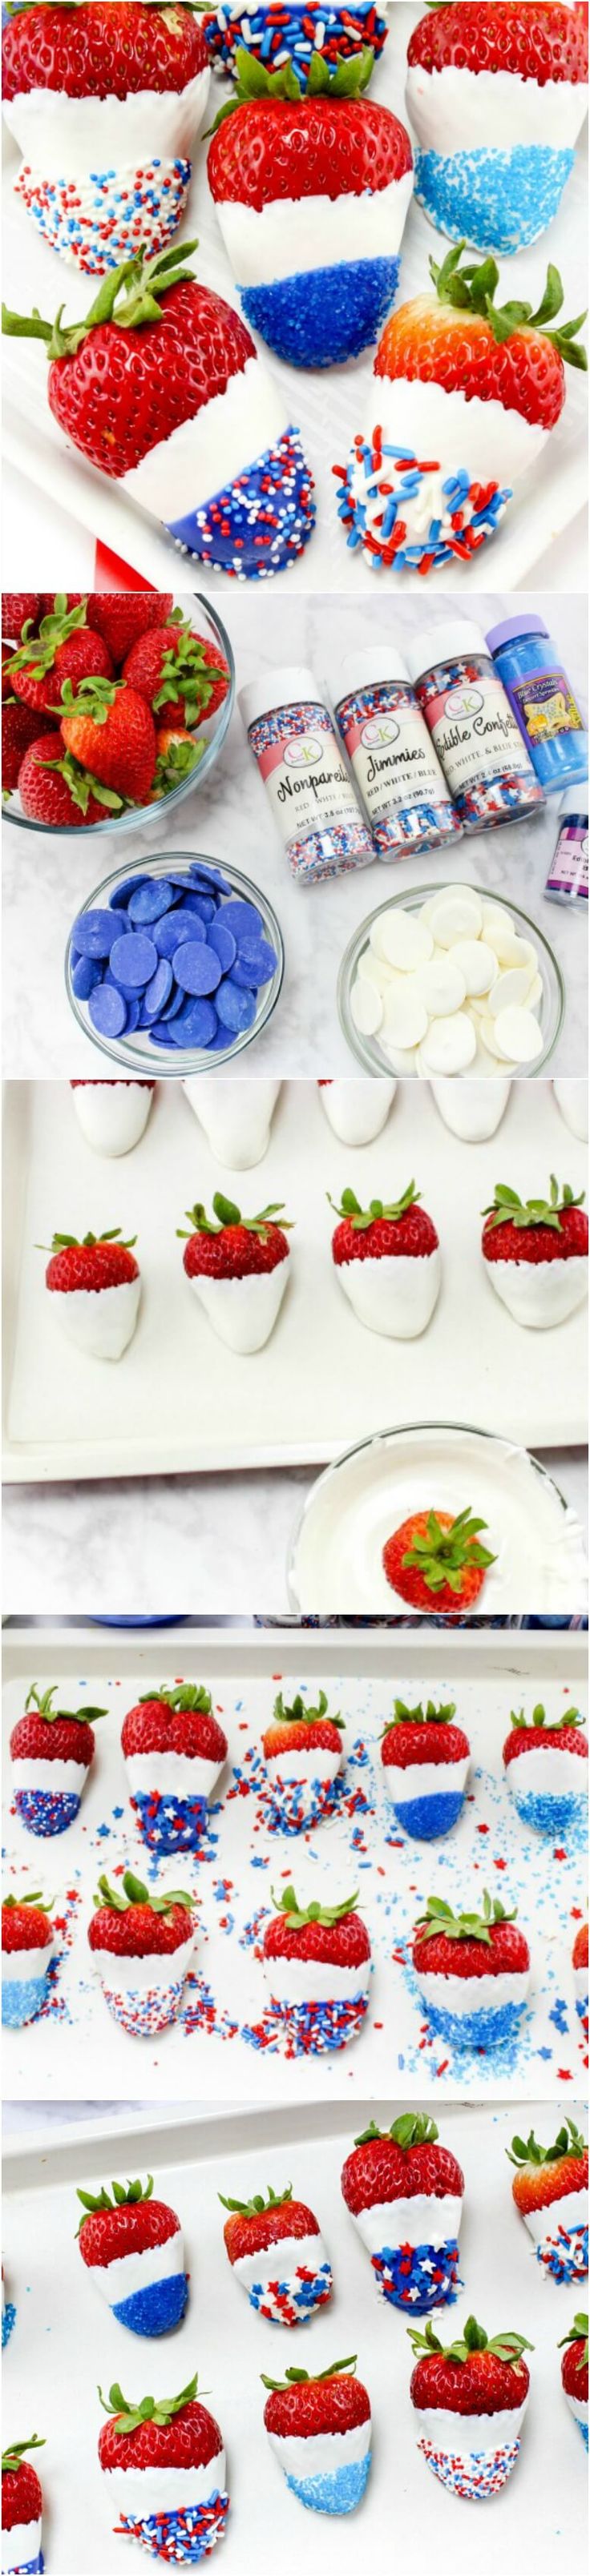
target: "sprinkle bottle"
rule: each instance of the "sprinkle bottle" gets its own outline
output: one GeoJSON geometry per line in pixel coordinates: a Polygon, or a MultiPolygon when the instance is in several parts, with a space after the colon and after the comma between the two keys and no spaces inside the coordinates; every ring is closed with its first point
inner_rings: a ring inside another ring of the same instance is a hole
{"type": "Polygon", "coordinates": [[[406,643],[406,659],[410,677],[436,749],[450,793],[466,833],[496,827],[525,818],[544,807],[544,793],[483,633],[473,621],[451,618],[411,636],[406,643]]]}
{"type": "Polygon", "coordinates": [[[243,723],[268,796],[294,879],[310,884],[369,863],[375,855],[371,836],[357,802],[353,782],[330,712],[321,699],[312,671],[295,665],[247,685],[237,694],[243,723]]]}
{"type": "Polygon", "coordinates": [[[546,897],[556,901],[588,903],[588,780],[567,788],[561,800],[559,810],[559,835],[545,890],[546,897]]]}
{"type": "Polygon", "coordinates": [[[488,631],[486,639],[531,757],[535,771],[546,792],[563,789],[575,782],[588,780],[588,739],[583,719],[561,663],[559,652],[541,616],[522,612],[488,631]]]}
{"type": "Polygon", "coordinates": [[[346,656],[341,668],[335,708],[336,720],[352,766],[358,793],[371,828],[376,853],[384,860],[423,852],[461,836],[462,826],[448,790],[430,734],[410,683],[406,661],[396,643],[364,647],[346,656]]]}

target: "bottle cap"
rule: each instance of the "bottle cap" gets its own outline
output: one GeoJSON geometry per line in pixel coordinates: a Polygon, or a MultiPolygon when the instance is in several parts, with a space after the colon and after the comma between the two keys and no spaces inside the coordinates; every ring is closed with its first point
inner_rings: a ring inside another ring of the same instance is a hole
{"type": "Polygon", "coordinates": [[[246,731],[253,722],[262,715],[291,706],[302,700],[321,706],[323,702],[321,690],[311,670],[303,666],[287,666],[261,675],[238,692],[238,704],[246,731]]]}
{"type": "Polygon", "coordinates": [[[588,780],[581,780],[567,787],[560,800],[559,809],[560,817],[575,814],[583,818],[588,822],[588,780]]]}
{"type": "Polygon", "coordinates": [[[511,641],[531,635],[538,635],[548,638],[549,631],[542,618],[535,614],[522,613],[494,626],[487,634],[486,641],[492,654],[511,641]]]}
{"type": "Polygon", "coordinates": [[[390,643],[366,644],[346,654],[339,668],[337,685],[335,691],[335,704],[350,692],[380,683],[407,684],[409,677],[407,659],[393,638],[390,643]]]}
{"type": "Polygon", "coordinates": [[[405,653],[411,683],[441,662],[476,654],[491,658],[489,646],[481,629],[472,621],[456,617],[419,631],[406,640],[405,653]]]}

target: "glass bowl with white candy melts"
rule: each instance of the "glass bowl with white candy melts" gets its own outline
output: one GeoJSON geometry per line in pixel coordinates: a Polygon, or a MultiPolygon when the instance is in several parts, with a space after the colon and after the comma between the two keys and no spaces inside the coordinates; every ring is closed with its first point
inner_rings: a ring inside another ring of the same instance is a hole
{"type": "Polygon", "coordinates": [[[66,991],[75,1019],[85,1035],[127,1073],[174,1078],[226,1066],[256,1038],[272,1016],[281,992],[286,957],[279,921],[265,894],[243,874],[198,853],[167,850],[141,862],[133,875],[121,867],[102,881],[81,906],[71,927],[65,955],[66,991]]]}
{"type": "Polygon", "coordinates": [[[338,1008],[342,1028],[353,1053],[370,1073],[424,1077],[538,1076],[557,1044],[565,1013],[565,990],[559,963],[543,932],[517,905],[464,883],[440,883],[392,896],[365,919],[346,948],[338,978],[338,1008]]]}

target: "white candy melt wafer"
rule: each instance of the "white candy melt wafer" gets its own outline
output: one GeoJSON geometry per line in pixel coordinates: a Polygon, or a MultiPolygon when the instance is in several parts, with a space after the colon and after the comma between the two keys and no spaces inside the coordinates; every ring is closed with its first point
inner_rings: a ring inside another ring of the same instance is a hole
{"type": "Polygon", "coordinates": [[[458,969],[464,980],[465,992],[471,999],[486,996],[498,973],[498,961],[492,948],[483,940],[472,939],[457,942],[453,946],[451,954],[453,968],[458,969]]]}
{"type": "Polygon", "coordinates": [[[450,1074],[463,1072],[472,1063],[476,1053],[476,1035],[472,1020],[465,1011],[460,1011],[447,1018],[442,1017],[432,1022],[427,1035],[421,1046],[421,1056],[428,1074],[450,1074]]]}
{"type": "Polygon", "coordinates": [[[500,972],[489,996],[489,1013],[495,1020],[501,1011],[514,1005],[521,1006],[527,1002],[532,978],[531,966],[509,968],[500,972]]]}
{"type": "Polygon", "coordinates": [[[452,1077],[468,1071],[487,1074],[500,1067],[503,1075],[535,1062],[543,1050],[543,1034],[536,1015],[545,995],[535,942],[520,936],[502,906],[481,900],[476,889],[460,885],[443,886],[416,911],[400,903],[387,906],[372,922],[351,991],[351,1013],[361,1034],[379,1035],[379,1046],[397,1074],[452,1077]]]}
{"type": "Polygon", "coordinates": [[[375,1035],[381,1027],[383,1016],[383,1002],[381,996],[371,983],[357,979],[351,993],[351,1012],[355,1025],[362,1035],[375,1035]]]}
{"type": "Polygon", "coordinates": [[[417,1045],[426,1035],[429,1025],[427,1008],[412,980],[407,989],[395,987],[389,991],[385,998],[385,1032],[388,1044],[405,1048],[417,1045]]]}
{"type": "Polygon", "coordinates": [[[448,1016],[458,1010],[465,999],[467,989],[464,977],[454,963],[454,951],[452,956],[433,959],[419,969],[414,979],[430,1017],[448,1016]]]}
{"type": "Polygon", "coordinates": [[[543,1043],[542,1034],[534,1014],[527,1008],[513,1006],[503,1010],[494,1021],[497,1052],[506,1059],[513,1060],[517,1064],[533,1061],[542,1051],[543,1043]]]}
{"type": "Polygon", "coordinates": [[[447,950],[460,940],[478,938],[481,928],[482,906],[476,893],[467,888],[453,887],[444,892],[432,908],[430,919],[430,927],[437,943],[447,950]]]}
{"type": "Polygon", "coordinates": [[[412,972],[431,958],[434,944],[431,930],[418,915],[406,913],[401,909],[387,914],[382,919],[379,953],[394,967],[404,974],[412,972]]]}

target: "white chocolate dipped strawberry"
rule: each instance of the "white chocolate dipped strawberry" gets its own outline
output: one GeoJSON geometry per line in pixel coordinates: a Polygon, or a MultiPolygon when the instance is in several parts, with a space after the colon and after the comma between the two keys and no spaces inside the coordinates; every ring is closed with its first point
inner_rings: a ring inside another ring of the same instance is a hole
{"type": "Polygon", "coordinates": [[[229,2212],[223,2231],[226,2251],[235,2276],[247,2294],[251,2307],[268,2321],[294,2329],[329,2301],[332,2293],[332,2270],[316,2217],[307,2204],[294,2197],[291,2184],[278,2194],[269,2186],[266,2201],[261,2193],[244,2203],[219,2195],[222,2207],[229,2212]]]}
{"type": "Polygon", "coordinates": [[[313,1706],[298,1693],[287,1707],[281,1691],[275,1700],[273,1719],[262,1735],[263,1749],[271,1793],[273,1816],[282,1831],[292,1833],[305,1829],[322,1818],[334,1803],[334,1785],[343,1763],[342,1734],[344,1722],[339,1713],[331,1714],[326,1693],[320,1688],[317,1705],[313,1706]]]}
{"type": "Polygon", "coordinates": [[[61,256],[87,274],[104,272],[143,248],[164,252],[181,220],[189,190],[193,156],[206,113],[209,87],[207,50],[198,19],[180,6],[157,11],[140,0],[86,0],[81,26],[72,9],[59,5],[21,10],[3,28],[3,100],[6,119],[24,157],[15,186],[39,233],[61,256]]]}
{"type": "Polygon", "coordinates": [[[523,1202],[516,1191],[506,1185],[497,1184],[492,1205],[486,1210],[481,1249],[492,1286],[517,1323],[533,1329],[551,1329],[566,1320],[588,1296],[588,1218],[582,1211],[583,1191],[576,1198],[567,1183],[560,1192],[555,1175],[551,1175],[549,1199],[533,1198],[523,1202]]]}
{"type": "Polygon", "coordinates": [[[437,1301],[441,1277],[439,1240],[432,1220],[418,1204],[419,1196],[413,1180],[398,1201],[387,1205],[376,1198],[363,1210],[351,1188],[344,1189],[337,1213],[340,1220],[332,1239],[332,1257],[340,1283],[359,1320],[374,1332],[399,1339],[416,1338],[427,1328],[437,1301]]]}
{"type": "Polygon", "coordinates": [[[44,2441],[35,2434],[24,2442],[13,2442],[2,2456],[2,2576],[39,2576],[45,2565],[42,2549],[42,2528],[43,2496],[39,2477],[25,2455],[44,2446],[44,2441]]]}
{"type": "Polygon", "coordinates": [[[588,2450],[588,2312],[578,2312],[567,2335],[562,2339],[563,2359],[561,2367],[562,2387],[573,2418],[581,2434],[584,2445],[588,2450]]]}
{"type": "Polygon", "coordinates": [[[371,1078],[319,1079],[318,1088],[321,1104],[332,1131],[342,1142],[352,1147],[360,1147],[374,1140],[385,1126],[397,1086],[395,1079],[371,1078]]]}
{"type": "Polygon", "coordinates": [[[118,1157],[131,1151],[141,1139],[147,1125],[155,1089],[154,1081],[139,1080],[73,1080],[70,1085],[76,1117],[82,1133],[93,1151],[108,1157],[118,1157]]]}
{"type": "Polygon", "coordinates": [[[511,1085],[509,1078],[496,1079],[492,1076],[481,1080],[465,1080],[460,1084],[453,1078],[431,1078],[430,1089],[440,1116],[447,1127],[460,1141],[477,1143],[489,1140],[498,1128],[508,1101],[511,1085]]]}
{"type": "Polygon", "coordinates": [[[364,1921],[355,1910],[356,1895],[332,1906],[315,1901],[306,1907],[299,1905],[293,1885],[288,1885],[277,1899],[271,1889],[275,1913],[267,1924],[263,1942],[263,1963],[272,2009],[283,2032],[287,2055],[321,2053],[345,2046],[357,2034],[366,2015],[371,1968],[371,1945],[364,1921]]]}
{"type": "Polygon", "coordinates": [[[273,1114],[281,1087],[280,1081],[246,1080],[235,1078],[216,1079],[202,1075],[183,1082],[183,1089],[191,1108],[202,1126],[216,1160],[231,1170],[250,1169],[263,1160],[269,1145],[273,1114]]]}
{"type": "Polygon", "coordinates": [[[89,1232],[81,1241],[71,1235],[55,1234],[44,1280],[62,1329],[85,1355],[103,1360],[119,1360],[134,1335],[137,1320],[141,1288],[139,1267],[133,1256],[132,1245],[137,1238],[122,1242],[119,1227],[98,1237],[89,1232]]]}
{"type": "Polygon", "coordinates": [[[290,1250],[285,1230],[289,1221],[282,1217],[282,1203],[272,1203],[257,1216],[246,1218],[234,1203],[217,1192],[213,1199],[214,1223],[200,1202],[187,1213],[191,1230],[176,1229],[186,1244],[182,1262],[191,1287],[215,1332],[234,1351],[244,1356],[260,1350],[269,1339],[277,1319],[289,1277],[290,1250]]]}
{"type": "Polygon", "coordinates": [[[198,2562],[224,2536],[229,2508],[223,2438],[218,2422],[199,2399],[197,2374],[175,2399],[145,2397],[135,2404],[126,2401],[117,2382],[110,2388],[108,2403],[98,2391],[108,2420],[101,2430],[98,2448],[110,2509],[117,2515],[115,2531],[143,2545],[150,2554],[174,2564],[198,2562]]]}
{"type": "Polygon", "coordinates": [[[410,2389],[419,2435],[419,2447],[432,2471],[451,2492],[470,2500],[486,2500],[500,2492],[516,2463],[529,2391],[529,2370],[522,2356],[534,2348],[524,2337],[509,2330],[490,2338],[472,2315],[451,2345],[443,2347],[429,2319],[423,2332],[408,2329],[415,2360],[410,2389]]]}
{"type": "Polygon", "coordinates": [[[176,1889],[155,1896],[128,1868],[113,1889],[104,1875],[100,1878],[88,1931],[89,1945],[100,1974],[106,2001],[114,2018],[129,2035],[144,2037],[158,2033],[176,2018],[181,2002],[184,1979],[192,1961],[198,1923],[191,1896],[176,1889]]]}

